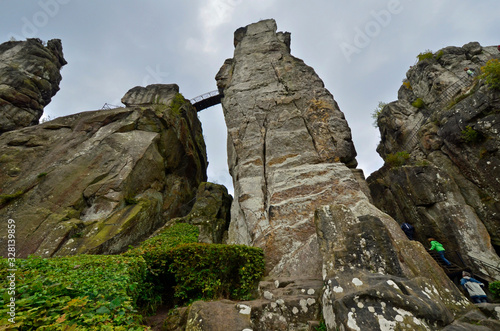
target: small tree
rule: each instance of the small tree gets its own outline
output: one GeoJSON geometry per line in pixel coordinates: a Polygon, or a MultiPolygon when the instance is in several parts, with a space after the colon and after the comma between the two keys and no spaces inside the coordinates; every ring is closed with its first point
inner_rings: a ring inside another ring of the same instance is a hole
{"type": "Polygon", "coordinates": [[[381,113],[383,108],[387,105],[387,103],[380,101],[379,101],[378,105],[374,110],[371,116],[374,120],[373,125],[376,129],[378,126],[378,119],[381,113]]]}
{"type": "Polygon", "coordinates": [[[500,89],[500,61],[497,59],[492,59],[487,62],[485,66],[481,67],[482,74],[478,77],[481,79],[484,79],[487,84],[492,88],[496,89],[500,89]]]}

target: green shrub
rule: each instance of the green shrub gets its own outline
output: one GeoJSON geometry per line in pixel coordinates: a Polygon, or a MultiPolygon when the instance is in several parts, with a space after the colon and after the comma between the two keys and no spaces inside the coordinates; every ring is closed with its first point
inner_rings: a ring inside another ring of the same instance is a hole
{"type": "Polygon", "coordinates": [[[176,283],[174,296],[182,301],[186,301],[195,298],[211,299],[224,298],[246,300],[250,299],[257,286],[257,283],[263,275],[264,269],[263,251],[259,248],[239,245],[205,244],[198,243],[178,246],[171,251],[170,257],[172,261],[168,269],[175,277],[176,283]]]}
{"type": "Polygon", "coordinates": [[[423,108],[425,105],[422,99],[421,98],[417,98],[413,103],[412,101],[412,106],[421,109],[419,108],[423,108]]]}
{"type": "Polygon", "coordinates": [[[495,295],[495,297],[500,298],[500,281],[495,281],[490,283],[489,284],[489,291],[495,295]]]}
{"type": "Polygon", "coordinates": [[[378,105],[374,110],[371,116],[374,120],[373,125],[374,127],[378,127],[378,119],[381,113],[383,108],[387,105],[387,103],[380,101],[379,101],[378,105]]]}
{"type": "Polygon", "coordinates": [[[499,59],[492,59],[487,62],[485,66],[481,67],[482,74],[478,77],[481,79],[484,79],[487,84],[488,84],[490,88],[499,89],[500,89],[500,63],[499,59]]]}
{"type": "Polygon", "coordinates": [[[149,311],[153,311],[161,302],[173,302],[173,287],[175,284],[175,278],[168,270],[171,261],[170,252],[173,248],[179,245],[189,243],[197,243],[199,232],[198,227],[185,223],[177,223],[168,227],[154,237],[144,241],[138,248],[133,248],[123,254],[126,256],[139,256],[143,257],[147,264],[148,269],[147,278],[147,283],[151,284],[151,291],[155,293],[152,297],[155,298],[144,308],[149,311]]]}
{"type": "Polygon", "coordinates": [[[427,59],[431,59],[433,58],[433,54],[431,50],[425,50],[427,51],[418,54],[417,57],[419,61],[419,62],[427,59]]]}
{"type": "MultiPolygon", "coordinates": [[[[0,291],[0,328],[8,326],[21,330],[63,330],[68,329],[91,330],[144,330],[141,324],[142,316],[138,314],[138,301],[143,295],[143,287],[147,268],[144,260],[140,258],[117,256],[102,256],[80,255],[71,257],[47,258],[31,257],[27,259],[15,259],[16,275],[15,301],[16,307],[15,325],[8,321],[8,309],[6,305],[10,298],[6,284],[2,284],[0,291]]],[[[7,281],[8,271],[8,260],[3,258],[0,262],[0,277],[3,283],[7,281]]]]}
{"type": "Polygon", "coordinates": [[[403,165],[406,164],[407,160],[409,159],[410,155],[409,153],[405,151],[401,151],[394,154],[390,153],[386,156],[385,162],[391,167],[398,167],[403,165]]]}
{"type": "Polygon", "coordinates": [[[261,249],[246,246],[214,244],[197,244],[199,231],[197,227],[184,223],[178,223],[167,228],[158,235],[144,242],[140,247],[131,250],[124,255],[142,256],[148,265],[149,272],[148,279],[155,287],[157,292],[165,293],[163,299],[171,304],[175,303],[181,304],[198,299],[210,299],[221,298],[244,299],[249,298],[258,280],[262,277],[264,269],[263,254],[261,249]]]}
{"type": "Polygon", "coordinates": [[[462,131],[461,132],[461,138],[467,143],[474,143],[479,141],[481,137],[479,133],[470,126],[466,126],[466,129],[462,131]]]}

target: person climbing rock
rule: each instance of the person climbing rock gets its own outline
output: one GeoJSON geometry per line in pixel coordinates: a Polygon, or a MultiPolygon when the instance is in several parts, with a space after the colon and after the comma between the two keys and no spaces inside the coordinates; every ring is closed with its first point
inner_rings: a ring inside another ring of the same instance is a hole
{"type": "Polygon", "coordinates": [[[463,271],[462,275],[463,277],[460,282],[463,287],[468,293],[473,303],[479,303],[488,302],[486,294],[482,288],[484,285],[483,283],[471,277],[471,274],[465,271],[463,271]]]}
{"type": "Polygon", "coordinates": [[[475,73],[474,69],[466,68],[463,70],[466,71],[467,74],[471,77],[472,77],[476,74],[475,73]]]}
{"type": "Polygon", "coordinates": [[[402,231],[403,231],[410,240],[413,240],[414,235],[415,231],[415,228],[410,224],[406,222],[404,222],[401,226],[402,231]]]}
{"type": "Polygon", "coordinates": [[[431,247],[429,250],[429,251],[436,250],[436,251],[439,255],[441,259],[445,264],[446,266],[450,266],[451,264],[446,258],[444,252],[446,251],[445,250],[442,244],[437,241],[436,239],[432,238],[428,238],[429,243],[430,241],[431,247]]]}

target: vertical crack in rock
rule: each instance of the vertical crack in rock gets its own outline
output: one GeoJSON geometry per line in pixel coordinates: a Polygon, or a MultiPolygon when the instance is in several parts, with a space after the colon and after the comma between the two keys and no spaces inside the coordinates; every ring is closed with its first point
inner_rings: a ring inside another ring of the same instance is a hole
{"type": "Polygon", "coordinates": [[[322,304],[326,325],[347,328],[351,325],[368,330],[378,330],[384,322],[395,328],[419,329],[423,320],[435,325],[447,325],[470,308],[465,298],[419,243],[408,240],[395,220],[375,207],[364,192],[368,191],[362,172],[357,169],[356,154],[347,122],[334,99],[312,68],[290,54],[289,39],[278,33],[275,20],[265,20],[236,31],[234,58],[226,61],[216,77],[219,87],[224,87],[224,95],[221,101],[231,142],[229,157],[230,172],[233,176],[235,200],[231,208],[231,221],[228,241],[232,243],[253,245],[264,249],[267,276],[271,279],[312,279],[324,281],[325,286],[322,304]],[[232,71],[227,69],[230,63],[235,64],[232,71]]]}

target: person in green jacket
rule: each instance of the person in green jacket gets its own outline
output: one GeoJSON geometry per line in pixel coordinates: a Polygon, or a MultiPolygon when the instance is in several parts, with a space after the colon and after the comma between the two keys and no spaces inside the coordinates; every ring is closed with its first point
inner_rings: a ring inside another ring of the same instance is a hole
{"type": "Polygon", "coordinates": [[[452,264],[446,259],[444,254],[445,250],[442,244],[437,241],[436,239],[432,238],[428,238],[429,243],[430,241],[431,246],[430,251],[435,250],[439,255],[441,259],[445,264],[446,266],[450,266],[452,264]]]}

